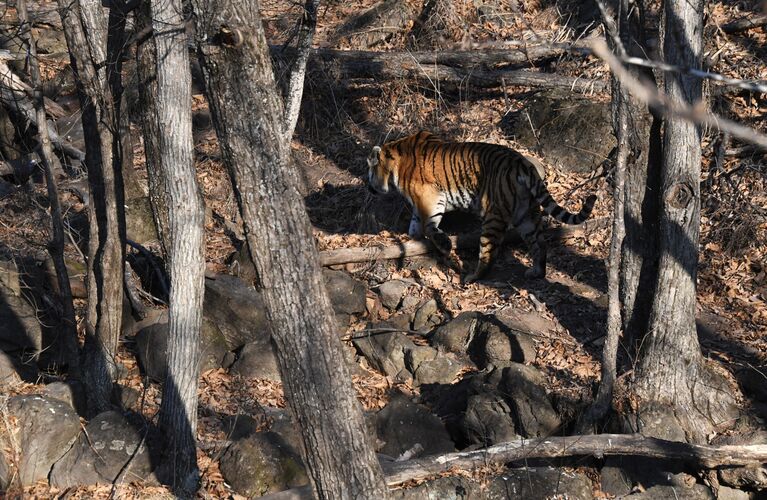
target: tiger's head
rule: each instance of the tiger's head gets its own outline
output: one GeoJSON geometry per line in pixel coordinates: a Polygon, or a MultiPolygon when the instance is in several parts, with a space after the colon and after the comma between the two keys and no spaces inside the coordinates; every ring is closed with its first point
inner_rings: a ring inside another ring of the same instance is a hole
{"type": "Polygon", "coordinates": [[[396,159],[385,144],[384,149],[378,146],[373,147],[371,154],[367,159],[368,169],[368,187],[371,192],[384,194],[388,192],[389,188],[389,178],[393,175],[396,183],[397,174],[396,170],[397,164],[396,159]]]}

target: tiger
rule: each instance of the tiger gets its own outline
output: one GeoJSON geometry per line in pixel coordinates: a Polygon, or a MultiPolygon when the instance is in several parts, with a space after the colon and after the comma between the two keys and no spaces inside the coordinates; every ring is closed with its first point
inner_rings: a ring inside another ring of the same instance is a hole
{"type": "Polygon", "coordinates": [[[464,279],[466,283],[474,282],[483,276],[490,267],[508,226],[514,226],[530,249],[533,264],[524,275],[530,279],[544,278],[546,271],[546,244],[543,231],[540,207],[549,215],[566,224],[580,224],[590,216],[597,197],[593,194],[586,198],[579,213],[574,214],[561,207],[551,196],[535,165],[519,152],[501,145],[477,142],[444,142],[429,132],[420,132],[373,148],[368,158],[368,186],[371,192],[384,194],[388,192],[390,183],[407,199],[413,210],[408,232],[409,236],[416,239],[427,238],[445,257],[451,253],[452,245],[450,239],[439,227],[444,213],[455,210],[469,210],[481,216],[481,233],[477,268],[464,279]]]}

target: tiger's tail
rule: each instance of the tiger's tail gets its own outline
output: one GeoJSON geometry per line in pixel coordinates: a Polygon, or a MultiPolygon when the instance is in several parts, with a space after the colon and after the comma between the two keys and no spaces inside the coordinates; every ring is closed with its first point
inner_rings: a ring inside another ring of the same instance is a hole
{"type": "Polygon", "coordinates": [[[539,176],[533,175],[529,188],[531,193],[546,213],[561,222],[570,225],[578,225],[585,221],[590,215],[597,199],[597,195],[590,195],[584,201],[581,210],[577,214],[571,213],[560,205],[553,199],[544,182],[539,176]]]}

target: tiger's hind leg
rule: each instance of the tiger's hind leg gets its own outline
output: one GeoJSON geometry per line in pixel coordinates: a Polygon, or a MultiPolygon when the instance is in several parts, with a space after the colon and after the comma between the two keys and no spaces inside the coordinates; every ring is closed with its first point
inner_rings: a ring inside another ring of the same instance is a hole
{"type": "Polygon", "coordinates": [[[479,257],[476,270],[465,278],[465,283],[471,283],[482,277],[490,267],[497,251],[501,245],[507,224],[501,214],[492,209],[487,211],[483,218],[480,242],[479,257]]]}
{"type": "Polygon", "coordinates": [[[528,246],[533,262],[533,266],[524,273],[527,278],[541,278],[545,277],[546,270],[547,250],[540,209],[537,205],[530,208],[525,218],[515,225],[518,232],[528,246]]]}

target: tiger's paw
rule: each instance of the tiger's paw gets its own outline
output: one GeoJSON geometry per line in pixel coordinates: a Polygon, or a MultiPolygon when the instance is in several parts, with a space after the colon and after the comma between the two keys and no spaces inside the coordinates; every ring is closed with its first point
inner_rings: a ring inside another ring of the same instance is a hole
{"type": "Polygon", "coordinates": [[[445,255],[449,255],[452,249],[452,244],[447,234],[439,232],[432,235],[430,239],[439,252],[445,255]]]}

